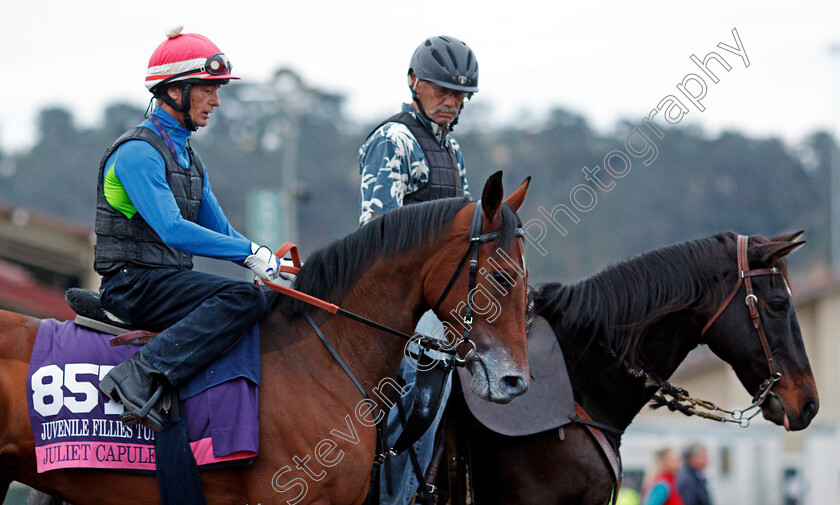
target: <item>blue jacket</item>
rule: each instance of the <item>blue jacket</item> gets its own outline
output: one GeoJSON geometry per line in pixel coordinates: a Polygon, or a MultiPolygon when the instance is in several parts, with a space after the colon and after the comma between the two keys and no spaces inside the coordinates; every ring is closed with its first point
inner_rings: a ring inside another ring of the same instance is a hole
{"type": "MultiPolygon", "coordinates": [[[[239,262],[251,254],[250,241],[231,226],[212,191],[209,176],[205,170],[201,202],[195,222],[184,219],[166,180],[165,162],[159,152],[146,141],[131,140],[124,143],[107,158],[103,175],[107,200],[129,219],[138,212],[165,244],[189,254],[239,262]]],[[[188,167],[190,163],[187,149],[190,132],[163,109],[157,108],[152,114],[158,118],[174,144],[180,165],[188,167]]],[[[159,134],[149,118],[140,125],[159,134]]]]}
{"type": "Polygon", "coordinates": [[[707,488],[705,476],[686,465],[680,472],[677,479],[677,489],[685,505],[711,505],[710,497],[707,488]]]}

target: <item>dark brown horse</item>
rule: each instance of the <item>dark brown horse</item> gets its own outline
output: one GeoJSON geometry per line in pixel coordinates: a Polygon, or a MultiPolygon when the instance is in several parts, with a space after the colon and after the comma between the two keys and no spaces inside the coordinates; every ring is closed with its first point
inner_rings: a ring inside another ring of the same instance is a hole
{"type": "MultiPolygon", "coordinates": [[[[399,338],[345,318],[324,312],[289,298],[279,298],[261,323],[260,454],[249,467],[208,470],[201,473],[209,504],[305,503],[310,504],[360,504],[365,498],[374,461],[376,432],[371,422],[378,413],[361,402],[362,395],[323,346],[302,314],[309,313],[370,395],[397,373],[405,342],[399,338]]],[[[436,314],[452,329],[465,325],[459,316],[468,298],[469,269],[455,269],[468,248],[475,203],[464,199],[449,199],[406,207],[385,215],[309,257],[295,282],[298,289],[409,335],[422,314],[440,298],[453,275],[456,279],[436,314]]],[[[503,403],[524,392],[528,384],[525,314],[524,246],[515,229],[520,225],[515,213],[525,197],[527,181],[504,203],[500,172],[489,179],[481,197],[481,233],[497,232],[494,240],[479,243],[478,275],[470,298],[475,307],[470,337],[475,350],[470,366],[474,373],[473,390],[484,398],[503,403]],[[489,297],[494,276],[510,281],[506,296],[489,297]]],[[[26,375],[39,320],[0,310],[0,495],[4,495],[12,479],[76,504],[158,504],[156,478],[96,470],[66,469],[37,474],[33,438],[27,414],[26,375]]]]}
{"type": "MultiPolygon", "coordinates": [[[[758,236],[749,237],[748,268],[740,268],[736,256],[736,234],[724,233],[710,237],[665,247],[614,266],[574,285],[546,284],[536,290],[535,311],[551,323],[566,359],[575,400],[594,420],[616,430],[602,430],[617,455],[621,433],[656,392],[661,380],[667,380],[692,349],[703,343],[733,368],[746,390],[754,396],[772,371],[745,301],[744,280],[751,279],[760,320],[776,370],[782,373],[760,408],[765,418],[792,431],[807,428],[818,409],[817,390],[802,340],[782,258],[805,243],[795,234],[766,239],[758,236]],[[739,270],[752,271],[739,281],[739,270]]],[[[567,425],[563,442],[557,429],[520,437],[498,435],[473,420],[469,431],[475,504],[561,504],[602,505],[608,503],[615,482],[609,463],[582,424],[567,425]]],[[[470,413],[456,409],[462,416],[470,413]]]]}

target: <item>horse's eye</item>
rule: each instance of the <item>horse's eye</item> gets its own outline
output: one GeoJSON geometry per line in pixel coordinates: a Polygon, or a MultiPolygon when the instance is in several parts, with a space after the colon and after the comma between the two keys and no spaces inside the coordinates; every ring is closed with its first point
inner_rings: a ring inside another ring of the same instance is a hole
{"type": "Polygon", "coordinates": [[[502,272],[492,272],[493,279],[501,286],[507,288],[512,285],[513,281],[508,275],[502,272]]]}
{"type": "Polygon", "coordinates": [[[768,302],[768,306],[771,311],[778,313],[784,313],[788,310],[789,304],[788,300],[782,299],[775,299],[768,302]]]}

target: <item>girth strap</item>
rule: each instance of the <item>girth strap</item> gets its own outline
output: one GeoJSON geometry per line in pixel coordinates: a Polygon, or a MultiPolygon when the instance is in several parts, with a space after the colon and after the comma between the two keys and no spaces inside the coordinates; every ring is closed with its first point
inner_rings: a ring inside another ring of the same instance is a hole
{"type": "MultiPolygon", "coordinates": [[[[612,504],[615,505],[617,498],[618,492],[621,486],[623,475],[620,454],[616,452],[609,443],[601,430],[592,419],[576,401],[575,403],[575,412],[578,418],[576,422],[583,425],[594,439],[608,462],[613,475],[615,486],[612,495],[612,504]]],[[[613,428],[609,431],[616,431],[613,428]]]]}

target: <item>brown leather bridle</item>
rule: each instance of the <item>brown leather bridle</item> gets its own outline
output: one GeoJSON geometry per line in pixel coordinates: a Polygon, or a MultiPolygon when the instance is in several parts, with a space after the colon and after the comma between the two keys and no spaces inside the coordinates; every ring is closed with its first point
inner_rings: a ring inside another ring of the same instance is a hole
{"type": "Polygon", "coordinates": [[[763,381],[753,399],[753,405],[739,413],[742,415],[750,409],[759,407],[766,398],[774,384],[783,376],[774,359],[763,327],[758,309],[758,299],[754,292],[751,278],[755,276],[783,274],[777,267],[750,270],[747,254],[748,246],[748,236],[738,234],[737,243],[738,280],[734,288],[717,311],[706,324],[701,333],[701,341],[708,330],[728,306],[740,289],[743,282],[746,292],[745,302],[749,309],[753,326],[758,334],[769,368],[770,376],[763,381]]]}

